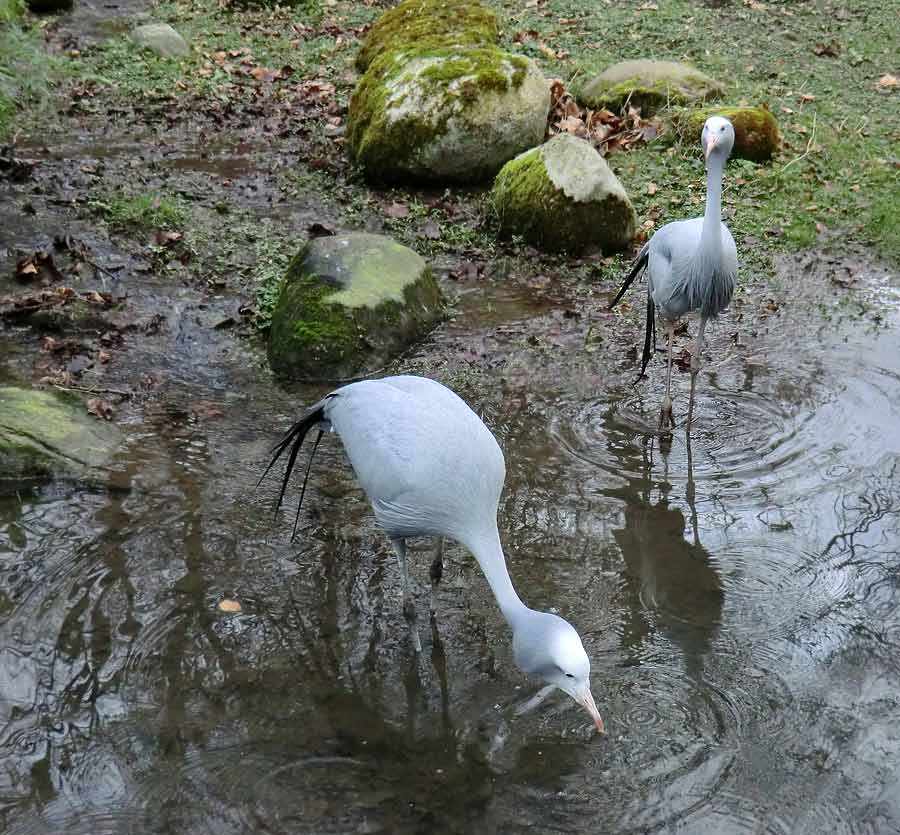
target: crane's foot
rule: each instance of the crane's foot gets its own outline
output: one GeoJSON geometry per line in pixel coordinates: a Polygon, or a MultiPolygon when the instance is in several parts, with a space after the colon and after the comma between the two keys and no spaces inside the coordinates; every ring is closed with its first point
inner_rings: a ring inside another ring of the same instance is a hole
{"type": "Polygon", "coordinates": [[[436,602],[438,586],[442,578],[444,569],[443,560],[443,538],[439,537],[438,539],[434,558],[430,568],[431,589],[430,604],[430,617],[433,624],[436,620],[436,602]]]}
{"type": "Polygon", "coordinates": [[[675,422],[673,414],[673,404],[670,396],[666,395],[663,399],[660,411],[659,424],[658,426],[659,430],[665,431],[675,426],[675,422]]]}

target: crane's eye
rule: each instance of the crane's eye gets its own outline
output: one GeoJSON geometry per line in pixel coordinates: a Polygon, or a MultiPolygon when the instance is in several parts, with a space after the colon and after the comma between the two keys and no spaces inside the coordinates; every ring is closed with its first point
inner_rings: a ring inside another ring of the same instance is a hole
{"type": "Polygon", "coordinates": [[[569,673],[565,673],[566,677],[570,678],[574,678],[575,677],[574,674],[569,673]]]}
{"type": "Polygon", "coordinates": [[[724,125],[720,127],[720,132],[724,132],[725,128],[724,125]]]}

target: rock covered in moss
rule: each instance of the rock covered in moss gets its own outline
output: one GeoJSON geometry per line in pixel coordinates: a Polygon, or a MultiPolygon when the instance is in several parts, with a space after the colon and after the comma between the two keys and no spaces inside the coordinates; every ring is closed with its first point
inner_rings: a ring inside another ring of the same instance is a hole
{"type": "Polygon", "coordinates": [[[140,46],[145,46],[163,57],[170,58],[177,58],[187,56],[190,51],[185,39],[172,27],[168,24],[162,23],[149,23],[136,27],[131,33],[131,39],[140,46]]]}
{"type": "Polygon", "coordinates": [[[107,466],[122,439],[120,431],[114,426],[100,422],[89,414],[79,399],[62,394],[13,386],[0,386],[0,481],[36,479],[63,477],[96,478],[100,470],[107,466]]]}
{"type": "Polygon", "coordinates": [[[607,251],[621,250],[629,244],[635,234],[636,214],[623,187],[602,156],[585,140],[564,133],[556,136],[540,147],[527,151],[505,165],[496,178],[492,192],[492,201],[504,233],[522,235],[531,243],[544,250],[578,252],[592,245],[607,251]]]}
{"type": "Polygon", "coordinates": [[[425,261],[410,249],[386,237],[367,233],[349,233],[312,239],[293,260],[272,316],[268,353],[271,366],[277,372],[294,378],[341,379],[374,371],[384,365],[413,342],[427,334],[442,315],[443,297],[425,261]]]}
{"type": "Polygon", "coordinates": [[[609,67],[584,86],[578,98],[589,107],[619,110],[627,103],[641,109],[642,115],[650,115],[667,105],[685,105],[717,99],[723,92],[723,85],[691,66],[677,62],[640,59],[621,62],[609,67]]]}
{"type": "Polygon", "coordinates": [[[405,48],[419,49],[452,46],[491,46],[499,42],[499,28],[496,14],[481,3],[468,0],[405,0],[385,13],[372,25],[356,58],[356,67],[364,72],[376,57],[386,51],[405,48]]]}
{"type": "Polygon", "coordinates": [[[548,82],[531,59],[505,53],[496,48],[470,48],[446,47],[418,51],[398,50],[379,55],[359,81],[350,103],[347,132],[349,150],[371,180],[383,182],[411,181],[434,182],[480,182],[494,175],[505,162],[543,139],[550,103],[548,82]]]}
{"type": "Polygon", "coordinates": [[[769,161],[780,146],[780,136],[777,122],[774,116],[766,107],[728,107],[726,108],[709,108],[696,111],[685,111],[677,115],[674,121],[677,129],[683,140],[698,142],[705,120],[714,115],[722,116],[730,120],[734,128],[735,138],[732,156],[759,162],[769,161]]]}

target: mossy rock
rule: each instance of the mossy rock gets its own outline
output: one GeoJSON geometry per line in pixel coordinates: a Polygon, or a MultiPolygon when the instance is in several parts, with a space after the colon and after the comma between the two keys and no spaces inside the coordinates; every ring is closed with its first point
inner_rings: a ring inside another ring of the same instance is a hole
{"type": "Polygon", "coordinates": [[[380,55],[362,76],[351,99],[347,129],[348,146],[355,161],[363,167],[368,178],[381,183],[401,182],[474,183],[491,178],[510,158],[542,141],[550,105],[549,84],[532,60],[502,52],[496,48],[468,48],[448,47],[415,51],[397,50],[380,55]]]}
{"type": "Polygon", "coordinates": [[[683,142],[696,142],[699,149],[699,139],[705,120],[714,115],[722,116],[730,120],[734,128],[735,140],[732,156],[758,162],[769,161],[780,146],[780,136],[777,122],[774,116],[766,107],[728,107],[726,108],[707,108],[700,110],[684,110],[674,116],[673,123],[683,142]]]}
{"type": "Polygon", "coordinates": [[[179,58],[188,56],[191,50],[183,37],[169,24],[161,23],[149,23],[136,27],[131,33],[131,39],[137,44],[148,48],[165,58],[179,58]]]}
{"type": "Polygon", "coordinates": [[[294,378],[333,380],[362,375],[380,369],[413,342],[427,334],[443,315],[443,301],[437,284],[424,260],[412,250],[384,236],[365,233],[349,233],[310,240],[292,262],[273,313],[268,349],[269,362],[276,372],[294,378]]]}
{"type": "Polygon", "coordinates": [[[109,463],[122,438],[120,430],[89,415],[80,399],[65,394],[11,386],[0,386],[0,482],[66,477],[86,478],[94,481],[109,463]]]}
{"type": "Polygon", "coordinates": [[[636,214],[627,193],[606,162],[589,142],[568,134],[559,134],[540,147],[527,151],[505,165],[496,178],[491,197],[503,233],[520,234],[533,245],[548,251],[578,252],[595,245],[606,251],[617,251],[627,247],[635,234],[636,214]]]}
{"type": "Polygon", "coordinates": [[[356,67],[364,72],[376,57],[383,52],[404,48],[420,49],[453,46],[492,46],[499,42],[499,29],[496,13],[480,3],[463,0],[406,0],[380,16],[367,33],[356,59],[356,67]]]}
{"type": "Polygon", "coordinates": [[[723,85],[691,66],[677,62],[640,59],[621,62],[609,67],[585,85],[578,95],[579,101],[592,108],[606,108],[617,112],[627,104],[640,108],[643,116],[651,115],[668,105],[689,105],[719,98],[723,92],[723,85]]]}

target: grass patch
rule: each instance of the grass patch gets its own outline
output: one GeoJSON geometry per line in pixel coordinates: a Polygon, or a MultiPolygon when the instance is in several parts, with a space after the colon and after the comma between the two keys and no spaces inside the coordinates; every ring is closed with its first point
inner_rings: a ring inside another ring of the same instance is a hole
{"type": "MultiPolygon", "coordinates": [[[[621,0],[597,10],[582,0],[549,0],[545,5],[525,6],[512,0],[498,0],[506,15],[504,37],[509,48],[525,52],[539,62],[547,75],[564,79],[573,88],[616,61],[640,57],[686,61],[728,85],[724,104],[766,104],[779,121],[785,145],[771,164],[759,165],[732,160],[726,169],[724,206],[745,265],[770,271],[772,250],[797,248],[815,243],[820,231],[839,229],[875,245],[883,256],[900,261],[900,234],[895,206],[900,174],[894,164],[900,132],[898,93],[879,89],[877,79],[896,68],[896,55],[900,47],[900,20],[876,0],[775,0],[761,4],[731,3],[715,8],[686,0],[668,0],[652,9],[639,0],[621,0]],[[553,49],[557,57],[550,58],[540,44],[553,49]]],[[[655,226],[702,213],[705,185],[698,144],[669,146],[663,140],[626,155],[615,155],[608,160],[621,176],[642,221],[652,220],[655,226]],[[654,195],[647,193],[651,182],[657,187],[654,195]]]]}
{"type": "Polygon", "coordinates": [[[251,279],[255,294],[256,310],[253,321],[256,329],[262,333],[267,333],[271,326],[272,314],[278,300],[291,261],[298,253],[302,245],[302,241],[282,238],[270,222],[263,222],[261,233],[255,242],[255,258],[252,268],[251,279]]]}
{"type": "Polygon", "coordinates": [[[50,100],[50,93],[56,79],[62,72],[63,62],[48,55],[43,46],[43,39],[40,30],[27,22],[24,2],[20,0],[0,0],[0,140],[21,130],[26,131],[33,129],[35,118],[50,100]]]}
{"type": "Polygon", "coordinates": [[[117,196],[104,199],[96,199],[89,203],[90,208],[102,216],[111,227],[121,230],[179,229],[184,227],[188,218],[188,212],[180,201],[157,194],[147,194],[134,197],[117,196]]]}

